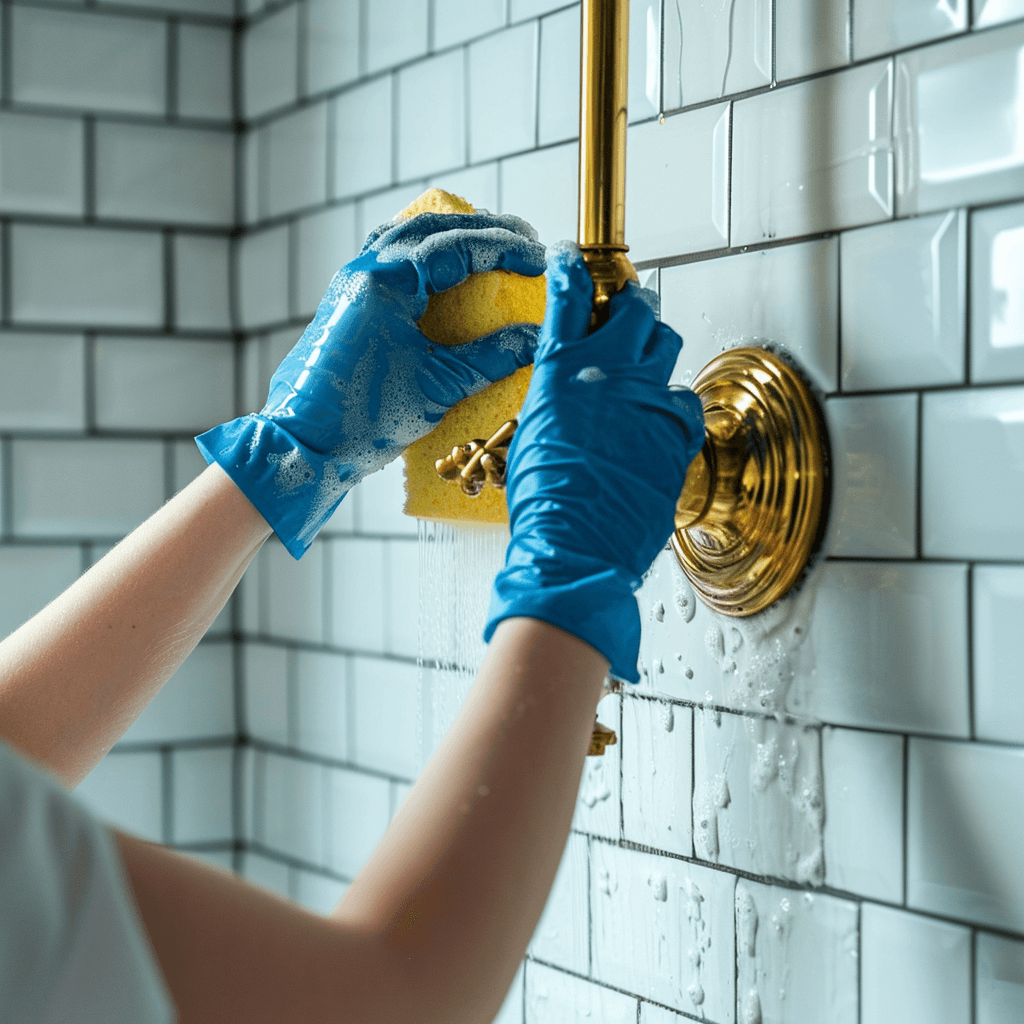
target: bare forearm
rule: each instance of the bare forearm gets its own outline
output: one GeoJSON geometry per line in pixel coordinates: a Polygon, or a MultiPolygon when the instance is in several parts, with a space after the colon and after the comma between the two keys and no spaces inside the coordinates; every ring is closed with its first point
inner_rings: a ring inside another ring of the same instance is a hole
{"type": "Polygon", "coordinates": [[[113,745],[198,642],[223,607],[247,565],[271,531],[263,519],[219,467],[213,466],[123,541],[56,600],[0,644],[0,736],[57,775],[69,788],[77,784],[113,745]]]}
{"type": "Polygon", "coordinates": [[[510,619],[500,625],[466,705],[406,801],[378,849],[334,914],[341,922],[380,931],[404,984],[419,995],[420,1021],[483,1022],[495,1014],[541,914],[566,841],[607,661],[585,643],[548,625],[530,619],[510,619]]]}

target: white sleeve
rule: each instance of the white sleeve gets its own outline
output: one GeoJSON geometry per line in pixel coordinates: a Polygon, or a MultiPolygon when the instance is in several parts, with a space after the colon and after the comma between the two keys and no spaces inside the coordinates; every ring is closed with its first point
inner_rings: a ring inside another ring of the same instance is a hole
{"type": "Polygon", "coordinates": [[[177,1017],[132,897],[117,848],[109,832],[50,777],[0,742],[0,1020],[30,1024],[171,1024],[177,1017]]]}

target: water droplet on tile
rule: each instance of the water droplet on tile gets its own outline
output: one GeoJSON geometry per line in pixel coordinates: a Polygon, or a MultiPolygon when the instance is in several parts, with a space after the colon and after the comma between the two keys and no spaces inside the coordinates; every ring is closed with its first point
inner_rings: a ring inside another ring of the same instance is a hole
{"type": "Polygon", "coordinates": [[[696,612],[696,597],[693,590],[685,576],[677,569],[674,575],[674,581],[673,596],[676,609],[684,622],[688,623],[692,621],[696,612]]]}
{"type": "Polygon", "coordinates": [[[708,651],[712,658],[719,663],[724,659],[725,648],[724,647],[724,636],[721,629],[716,624],[709,627],[705,637],[705,644],[708,651]]]}
{"type": "Polygon", "coordinates": [[[611,896],[617,889],[617,881],[611,874],[607,868],[600,868],[598,872],[598,890],[606,895],[611,896]]]}
{"type": "Polygon", "coordinates": [[[688,986],[688,993],[692,1002],[696,1006],[701,1006],[705,1000],[705,992],[699,982],[695,982],[688,986]]]}
{"type": "Polygon", "coordinates": [[[656,901],[663,902],[667,902],[667,881],[664,875],[659,872],[654,872],[647,878],[647,884],[651,888],[653,897],[656,901]]]}
{"type": "Polygon", "coordinates": [[[659,622],[664,622],[665,608],[663,602],[659,601],[654,604],[652,609],[652,613],[655,620],[659,622]]]}
{"type": "Polygon", "coordinates": [[[685,670],[684,674],[687,679],[692,679],[694,675],[692,668],[688,667],[685,670]]]}
{"type": "Polygon", "coordinates": [[[674,711],[672,705],[663,705],[661,709],[661,723],[664,730],[670,733],[673,731],[675,723],[674,718],[674,711]]]}
{"type": "Polygon", "coordinates": [[[729,632],[729,636],[728,640],[729,646],[729,654],[735,654],[743,645],[743,637],[738,628],[732,627],[729,632]]]}
{"type": "Polygon", "coordinates": [[[752,958],[755,954],[758,917],[756,907],[752,894],[744,887],[738,885],[735,897],[737,939],[738,948],[752,958]]]}
{"type": "Polygon", "coordinates": [[[748,992],[744,1007],[743,1018],[743,1024],[762,1024],[762,1014],[760,1000],[756,989],[752,989],[748,992]]]}

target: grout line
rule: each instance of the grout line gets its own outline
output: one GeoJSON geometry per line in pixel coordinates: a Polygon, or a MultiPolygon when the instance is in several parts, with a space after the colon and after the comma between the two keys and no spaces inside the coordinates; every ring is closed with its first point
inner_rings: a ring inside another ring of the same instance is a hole
{"type": "Polygon", "coordinates": [[[96,220],[97,195],[96,146],[96,118],[92,115],[86,115],[83,120],[83,153],[84,175],[83,188],[85,205],[84,220],[87,225],[96,220]]]}
{"type": "MultiPolygon", "coordinates": [[[[197,11],[186,12],[175,9],[170,2],[165,6],[141,7],[130,0],[103,0],[102,9],[97,0],[79,0],[80,6],[77,12],[83,10],[140,21],[163,21],[172,16],[184,22],[207,27],[228,28],[234,20],[234,16],[207,14],[197,11]]],[[[76,13],[74,9],[69,10],[68,0],[3,0],[5,5],[9,4],[30,8],[71,14],[76,13]]]]}
{"type": "Polygon", "coordinates": [[[358,53],[357,64],[359,75],[359,80],[367,76],[368,58],[368,12],[370,0],[357,0],[358,4],[357,18],[358,22],[358,53]]]}
{"type": "Polygon", "coordinates": [[[301,102],[305,102],[308,96],[308,62],[309,40],[309,19],[308,4],[300,0],[297,4],[297,34],[296,77],[296,94],[301,102]]]}
{"type": "Polygon", "coordinates": [[[0,58],[0,103],[6,104],[11,102],[13,94],[13,52],[12,9],[11,0],[4,0],[0,10],[0,58]]]}
{"type": "Polygon", "coordinates": [[[173,843],[174,827],[174,810],[173,805],[174,785],[173,755],[171,746],[163,746],[160,751],[161,761],[162,824],[163,841],[164,845],[173,843]]]}
{"type": "Polygon", "coordinates": [[[836,250],[836,275],[835,279],[836,303],[836,384],[837,392],[842,394],[844,390],[843,385],[843,340],[842,317],[843,304],[842,271],[842,235],[837,236],[836,250]]]}
{"type": "Polygon", "coordinates": [[[966,648],[967,670],[968,723],[969,735],[972,740],[976,739],[975,700],[974,645],[974,566],[971,562],[967,564],[966,595],[966,648]]]}
{"type": "Polygon", "coordinates": [[[179,91],[180,87],[179,58],[180,58],[179,21],[177,17],[168,18],[166,30],[166,80],[165,84],[166,94],[166,112],[168,120],[173,121],[177,120],[180,103],[179,91]]]}
{"type": "Polygon", "coordinates": [[[91,331],[85,333],[83,339],[84,377],[84,432],[87,436],[97,434],[96,397],[96,334],[91,331]]]}
{"type": "Polygon", "coordinates": [[[175,329],[176,313],[176,295],[175,234],[168,228],[163,230],[163,254],[164,272],[163,277],[164,297],[164,328],[167,333],[173,333],[175,329]]]}
{"type": "Polygon", "coordinates": [[[163,461],[165,502],[170,500],[175,495],[175,465],[176,461],[175,457],[173,441],[167,440],[164,445],[164,457],[163,461]]]}
{"type": "Polygon", "coordinates": [[[857,950],[856,975],[857,1024],[862,1024],[863,1015],[862,998],[863,960],[863,904],[857,903],[857,950]]]}
{"type": "Polygon", "coordinates": [[[696,804],[696,758],[697,706],[690,706],[690,735],[691,771],[691,783],[689,804],[690,808],[690,827],[691,835],[690,848],[696,857],[696,845],[695,840],[696,830],[695,826],[696,804]]]}
{"type": "MultiPolygon", "coordinates": [[[[662,850],[627,840],[616,841],[603,835],[575,830],[578,834],[588,836],[591,841],[624,850],[651,855],[692,865],[783,890],[800,893],[808,892],[807,885],[786,878],[759,874],[722,863],[709,861],[695,857],[687,857],[671,851],[662,850]]],[[[973,926],[970,920],[936,912],[917,906],[909,906],[906,900],[901,904],[851,891],[839,889],[826,885],[817,887],[813,891],[822,895],[859,903],[907,911],[923,918],[964,926],[973,926]]],[[[986,925],[984,931],[993,935],[1019,940],[1024,934],[1024,929],[1018,931],[986,925]]],[[[1018,744],[1014,749],[1020,749],[1018,744]]]]}
{"type": "Polygon", "coordinates": [[[299,289],[298,270],[299,250],[298,221],[290,221],[287,226],[287,303],[290,317],[297,320],[300,315],[298,311],[299,302],[298,293],[299,289]]]}
{"type": "MultiPolygon", "coordinates": [[[[171,741],[166,739],[146,741],[122,741],[115,744],[109,753],[115,755],[145,753],[159,753],[164,747],[178,751],[193,750],[231,749],[237,738],[229,733],[194,739],[178,739],[171,741]]],[[[214,641],[219,644],[231,643],[229,639],[214,641]]],[[[209,642],[204,638],[203,643],[209,642]]],[[[93,547],[103,546],[98,544],[93,547]]]]}
{"type": "MultiPolygon", "coordinates": [[[[325,137],[326,159],[326,194],[329,203],[337,200],[336,186],[337,182],[337,122],[338,116],[336,99],[332,99],[326,102],[326,120],[325,137]]],[[[394,158],[392,158],[392,166],[394,166],[394,158]]]]}
{"type": "Polygon", "coordinates": [[[909,848],[909,749],[910,739],[909,735],[904,735],[903,750],[902,808],[902,844],[903,848],[902,867],[902,900],[900,905],[906,908],[908,904],[908,870],[909,848]]]}
{"type": "MultiPolygon", "coordinates": [[[[293,748],[275,741],[267,740],[257,736],[247,735],[243,738],[245,745],[262,754],[284,758],[305,764],[336,770],[344,770],[370,778],[406,785],[413,785],[415,779],[392,772],[388,772],[363,765],[353,760],[334,758],[297,748],[293,748]]],[[[140,752],[136,747],[146,748],[141,744],[134,744],[131,749],[119,750],[119,752],[140,752]]],[[[217,746],[224,746],[224,740],[221,739],[217,746]]]]}
{"type": "Polygon", "coordinates": [[[584,836],[586,863],[586,888],[587,936],[587,967],[588,975],[593,973],[593,912],[591,895],[593,882],[593,870],[591,841],[589,836],[584,836]]]}
{"type": "Polygon", "coordinates": [[[463,59],[463,122],[464,140],[463,167],[468,167],[472,166],[471,151],[471,94],[470,83],[471,73],[470,50],[469,45],[464,45],[462,49],[463,59]]]}
{"type": "Polygon", "coordinates": [[[346,723],[345,735],[347,756],[351,761],[355,756],[357,747],[356,738],[356,701],[355,668],[354,657],[348,656],[345,660],[344,670],[346,723]]]}
{"type": "Polygon", "coordinates": [[[618,761],[619,790],[618,801],[618,815],[619,837],[623,839],[625,835],[624,826],[624,803],[623,799],[624,783],[624,766],[623,745],[625,741],[624,730],[624,704],[626,697],[624,693],[619,693],[618,710],[617,733],[619,742],[618,761]]]}
{"type": "Polygon", "coordinates": [[[539,958],[531,954],[528,959],[531,964],[537,964],[560,973],[589,983],[600,988],[627,996],[632,999],[654,1006],[670,1009],[673,1015],[688,1020],[699,1021],[703,1024],[709,1024],[706,1017],[697,1017],[691,1014],[658,1002],[607,982],[599,978],[594,978],[583,975],[569,968],[539,958]]]}
{"type": "Polygon", "coordinates": [[[520,1003],[521,1021],[526,1024],[527,1004],[526,994],[527,990],[527,986],[528,954],[525,953],[520,968],[522,972],[521,997],[520,1003]]]}
{"type": "Polygon", "coordinates": [[[0,493],[0,534],[5,540],[12,537],[14,526],[14,487],[13,442],[9,436],[2,436],[0,440],[0,493]]]}
{"type": "Polygon", "coordinates": [[[400,149],[401,145],[400,120],[400,87],[399,76],[397,71],[390,76],[390,115],[391,119],[390,132],[390,179],[388,187],[392,188],[399,182],[400,172],[400,149]]]}
{"type": "Polygon", "coordinates": [[[973,218],[962,208],[959,212],[959,224],[961,231],[961,241],[958,255],[961,262],[958,284],[960,291],[963,314],[964,362],[964,379],[967,385],[973,384],[972,361],[973,335],[972,328],[972,264],[973,248],[971,227],[973,218]]]}
{"type": "Polygon", "coordinates": [[[244,337],[241,319],[241,313],[239,293],[239,280],[238,267],[240,255],[240,248],[244,237],[236,236],[229,239],[228,258],[228,281],[229,319],[237,337],[244,337]]]}
{"type": "Polygon", "coordinates": [[[244,22],[240,20],[235,23],[232,33],[230,58],[231,64],[231,96],[232,116],[237,131],[244,126],[243,89],[244,84],[243,41],[244,22]]]}
{"type": "Polygon", "coordinates": [[[12,318],[12,306],[13,302],[12,289],[13,262],[12,257],[12,225],[9,218],[0,218],[0,320],[6,326],[10,325],[12,318]]]}
{"type": "Polygon", "coordinates": [[[286,725],[286,732],[287,744],[290,748],[299,749],[299,716],[298,661],[298,652],[293,648],[289,648],[286,653],[285,687],[286,725]]]}
{"type": "Polygon", "coordinates": [[[534,148],[540,145],[541,93],[541,62],[544,18],[537,18],[534,41],[534,140],[534,148]]]}
{"type": "Polygon", "coordinates": [[[726,232],[729,245],[732,248],[732,229],[733,223],[732,212],[733,200],[732,191],[734,136],[735,103],[730,101],[728,105],[728,116],[727,163],[726,198],[726,232]]]}
{"type": "Polygon", "coordinates": [[[977,1024],[977,1009],[978,1005],[977,994],[977,964],[978,958],[977,951],[979,935],[977,928],[972,928],[971,933],[969,973],[969,998],[970,1002],[969,1013],[969,1024],[977,1024]]]}
{"type": "MultiPolygon", "coordinates": [[[[233,846],[232,866],[237,873],[242,870],[242,846],[244,842],[245,824],[245,783],[244,760],[246,756],[246,750],[239,738],[240,728],[231,749],[231,839],[233,846]]],[[[238,726],[245,712],[242,684],[241,658],[235,657],[232,684],[232,695],[234,699],[234,715],[238,726]]]]}
{"type": "Polygon", "coordinates": [[[354,879],[350,876],[339,873],[314,862],[309,862],[272,848],[268,847],[257,841],[243,842],[243,852],[248,852],[276,862],[294,870],[317,875],[339,882],[350,884],[354,879]]]}
{"type": "Polygon", "coordinates": [[[915,557],[918,561],[923,559],[923,457],[924,453],[923,430],[924,422],[923,409],[924,401],[923,394],[919,392],[917,396],[916,414],[915,471],[915,512],[915,557]]]}

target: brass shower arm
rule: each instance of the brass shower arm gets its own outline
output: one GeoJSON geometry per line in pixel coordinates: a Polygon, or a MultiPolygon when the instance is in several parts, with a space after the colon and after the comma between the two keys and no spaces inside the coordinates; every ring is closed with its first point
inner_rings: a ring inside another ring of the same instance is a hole
{"type": "Polygon", "coordinates": [[[583,0],[581,16],[581,54],[578,239],[594,285],[592,330],[607,321],[609,299],[630,280],[637,280],[636,273],[625,254],[625,196],[629,31],[629,0],[583,0]]]}

